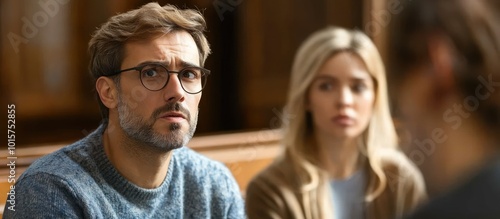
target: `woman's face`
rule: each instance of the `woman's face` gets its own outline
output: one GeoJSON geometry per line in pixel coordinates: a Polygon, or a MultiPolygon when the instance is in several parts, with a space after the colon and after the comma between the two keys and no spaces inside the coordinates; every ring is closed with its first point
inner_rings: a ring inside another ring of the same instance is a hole
{"type": "Polygon", "coordinates": [[[321,66],[308,91],[308,99],[306,108],[311,113],[315,132],[342,139],[354,138],[360,135],[367,127],[371,116],[375,98],[374,83],[361,58],[354,54],[349,52],[342,52],[332,56],[321,66]]]}

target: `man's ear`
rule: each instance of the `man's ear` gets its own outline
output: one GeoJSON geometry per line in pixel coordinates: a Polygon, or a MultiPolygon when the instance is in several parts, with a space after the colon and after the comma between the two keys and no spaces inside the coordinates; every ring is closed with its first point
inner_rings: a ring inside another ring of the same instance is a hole
{"type": "Polygon", "coordinates": [[[116,107],[118,103],[118,91],[116,86],[114,82],[111,78],[105,77],[99,77],[96,82],[96,91],[98,92],[99,96],[99,97],[102,102],[107,108],[112,109],[116,107]]]}

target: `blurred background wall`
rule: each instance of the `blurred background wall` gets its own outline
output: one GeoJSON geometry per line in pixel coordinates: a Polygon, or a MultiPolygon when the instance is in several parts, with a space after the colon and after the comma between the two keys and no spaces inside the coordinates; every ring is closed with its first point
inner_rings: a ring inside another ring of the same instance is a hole
{"type": "MultiPolygon", "coordinates": [[[[300,43],[312,32],[328,25],[335,25],[362,30],[372,37],[385,57],[386,29],[393,15],[403,10],[397,0],[187,0],[158,1],[162,5],[167,3],[176,5],[181,8],[199,8],[207,20],[208,29],[207,36],[213,50],[205,66],[212,71],[201,101],[197,136],[215,133],[277,128],[282,117],[281,111],[285,102],[292,60],[300,43]]],[[[2,124],[7,124],[7,104],[16,104],[16,145],[67,142],[81,138],[98,126],[100,115],[87,68],[88,62],[87,44],[93,31],[111,16],[140,6],[150,1],[140,0],[0,0],[0,26],[1,46],[0,79],[1,105],[3,109],[2,124]]],[[[6,133],[6,126],[2,125],[1,132],[6,133]]],[[[1,135],[2,139],[6,140],[6,135],[1,135]]]]}

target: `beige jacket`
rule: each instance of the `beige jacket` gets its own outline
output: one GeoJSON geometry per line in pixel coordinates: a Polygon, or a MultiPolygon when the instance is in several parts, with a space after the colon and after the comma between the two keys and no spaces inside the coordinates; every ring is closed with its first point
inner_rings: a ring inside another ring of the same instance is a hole
{"type": "MultiPolygon", "coordinates": [[[[271,218],[276,219],[280,218],[293,219],[334,218],[330,215],[334,210],[331,203],[330,195],[322,196],[329,198],[322,203],[318,203],[321,201],[312,201],[320,194],[331,194],[330,188],[327,182],[322,186],[309,192],[299,192],[298,185],[293,184],[297,181],[293,172],[290,161],[285,158],[277,160],[254,178],[250,183],[247,189],[246,196],[246,210],[249,219],[264,219],[271,218]]],[[[383,193],[371,202],[366,202],[366,218],[373,219],[384,219],[399,218],[407,214],[426,198],[425,187],[421,174],[413,164],[401,153],[391,149],[382,156],[383,169],[387,177],[387,185],[383,193]]],[[[367,191],[372,191],[379,181],[371,169],[368,173],[367,191]]]]}

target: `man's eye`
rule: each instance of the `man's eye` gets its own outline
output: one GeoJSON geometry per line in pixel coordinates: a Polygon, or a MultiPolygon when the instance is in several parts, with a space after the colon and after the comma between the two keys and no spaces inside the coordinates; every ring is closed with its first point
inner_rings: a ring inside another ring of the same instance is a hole
{"type": "Polygon", "coordinates": [[[197,71],[191,70],[187,70],[183,71],[181,76],[185,79],[189,79],[193,80],[199,78],[199,76],[200,72],[199,74],[197,71]]]}
{"type": "Polygon", "coordinates": [[[158,76],[158,71],[154,68],[149,68],[151,69],[146,69],[142,71],[143,77],[154,77],[158,76]]]}

